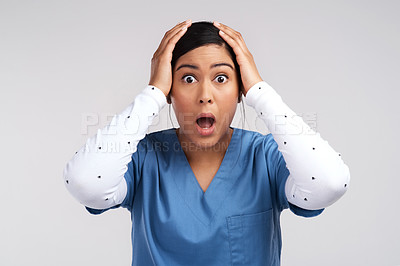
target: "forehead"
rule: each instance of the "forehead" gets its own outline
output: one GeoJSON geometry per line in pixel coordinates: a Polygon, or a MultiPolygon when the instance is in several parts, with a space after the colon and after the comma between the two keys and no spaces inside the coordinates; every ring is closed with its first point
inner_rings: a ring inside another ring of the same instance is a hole
{"type": "Polygon", "coordinates": [[[182,64],[193,64],[201,68],[205,68],[207,69],[214,64],[219,63],[228,63],[234,67],[233,61],[231,58],[229,53],[225,47],[214,44],[208,44],[210,45],[201,46],[188,52],[180,57],[176,62],[174,72],[182,64]]]}

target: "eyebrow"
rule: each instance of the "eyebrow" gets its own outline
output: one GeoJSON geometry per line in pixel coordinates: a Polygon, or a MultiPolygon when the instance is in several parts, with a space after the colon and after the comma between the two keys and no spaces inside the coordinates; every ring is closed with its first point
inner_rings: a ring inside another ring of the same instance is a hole
{"type": "MultiPolygon", "coordinates": [[[[198,66],[194,65],[187,64],[183,64],[179,66],[175,71],[177,71],[182,68],[185,67],[198,70],[199,68],[198,66]]],[[[217,63],[210,66],[212,67],[209,68],[213,68],[221,66],[227,66],[231,68],[233,71],[234,69],[232,65],[228,63],[217,63]]]]}

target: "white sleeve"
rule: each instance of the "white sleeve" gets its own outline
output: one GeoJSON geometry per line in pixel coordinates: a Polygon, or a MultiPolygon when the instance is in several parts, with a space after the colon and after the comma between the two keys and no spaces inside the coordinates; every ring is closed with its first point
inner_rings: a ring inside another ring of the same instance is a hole
{"type": "Polygon", "coordinates": [[[137,95],[132,103],[119,114],[114,115],[110,123],[102,129],[98,129],[96,135],[87,139],[86,143],[73,157],[67,164],[64,169],[63,174],[64,182],[68,190],[81,204],[94,209],[105,209],[122,203],[127,193],[127,185],[124,176],[127,170],[127,165],[131,161],[133,152],[136,152],[139,141],[145,137],[149,126],[152,122],[153,118],[158,115],[161,110],[166,103],[166,98],[163,92],[155,86],[148,85],[141,93],[137,95]]]}
{"type": "Polygon", "coordinates": [[[339,199],[346,191],[349,185],[350,177],[349,167],[343,162],[340,154],[335,151],[327,142],[321,138],[320,134],[314,131],[282,101],[282,99],[272,87],[263,80],[250,88],[245,97],[247,104],[251,106],[256,110],[257,114],[266,124],[278,145],[278,149],[282,154],[284,158],[290,174],[285,184],[285,193],[289,202],[304,209],[313,210],[321,209],[329,206],[339,199]]]}

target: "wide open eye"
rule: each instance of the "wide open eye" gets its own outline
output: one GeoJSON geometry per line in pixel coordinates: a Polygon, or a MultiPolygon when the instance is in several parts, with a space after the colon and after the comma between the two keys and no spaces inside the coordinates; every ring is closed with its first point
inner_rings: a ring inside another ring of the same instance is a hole
{"type": "Polygon", "coordinates": [[[229,78],[225,75],[219,75],[216,77],[216,81],[219,83],[226,83],[228,79],[229,78]]]}
{"type": "Polygon", "coordinates": [[[195,80],[194,76],[190,75],[186,75],[181,79],[184,80],[185,83],[193,83],[195,80]]]}

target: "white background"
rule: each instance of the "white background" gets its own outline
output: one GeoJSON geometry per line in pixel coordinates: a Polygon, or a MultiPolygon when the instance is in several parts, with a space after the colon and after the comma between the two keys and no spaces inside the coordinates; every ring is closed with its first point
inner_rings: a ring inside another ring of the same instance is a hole
{"type": "MultiPolygon", "coordinates": [[[[342,157],[350,169],[352,179],[347,193],[320,216],[309,219],[298,217],[286,209],[282,214],[281,221],[283,241],[282,265],[400,265],[399,173],[399,115],[400,31],[400,1],[300,1],[296,0],[278,1],[141,1],[8,1],[0,0],[0,46],[1,174],[0,265],[131,265],[130,216],[126,209],[116,209],[97,216],[90,215],[67,191],[62,180],[62,169],[73,155],[97,129],[107,125],[111,116],[123,110],[148,83],[151,58],[165,32],[184,19],[219,21],[241,32],[256,61],[261,76],[279,93],[286,104],[298,114],[313,114],[316,129],[342,157]],[[94,118],[88,127],[87,117],[94,118]]],[[[256,118],[252,109],[246,108],[246,128],[266,133],[266,128],[256,118]]],[[[167,107],[150,131],[171,127],[167,107]]]]}

